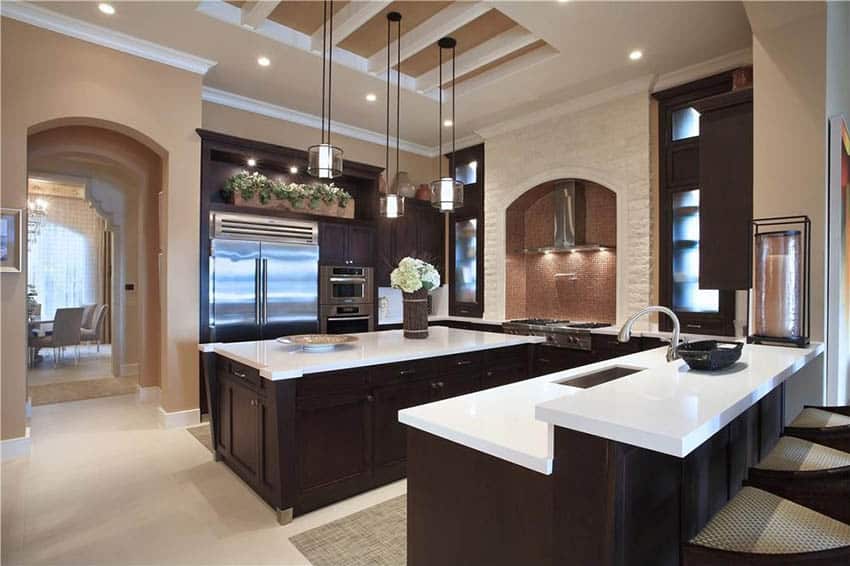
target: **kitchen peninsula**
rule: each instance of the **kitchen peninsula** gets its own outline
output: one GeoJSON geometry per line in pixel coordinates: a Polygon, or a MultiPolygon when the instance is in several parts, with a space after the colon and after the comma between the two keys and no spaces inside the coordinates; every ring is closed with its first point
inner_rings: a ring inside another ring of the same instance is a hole
{"type": "Polygon", "coordinates": [[[406,432],[397,415],[399,410],[528,378],[531,346],[544,338],[438,327],[432,327],[426,340],[406,340],[400,330],[356,334],[358,342],[328,352],[312,353],[271,340],[246,342],[204,344],[200,346],[206,391],[210,404],[212,441],[216,460],[222,460],[276,510],[282,524],[301,514],[406,476],[406,432]]]}
{"type": "Polygon", "coordinates": [[[680,543],[691,539],[740,488],[749,468],[769,451],[783,430],[784,383],[823,352],[823,345],[813,343],[808,349],[745,345],[739,362],[720,372],[693,371],[681,360],[666,362],[666,348],[657,348],[460,397],[400,411],[399,420],[408,426],[408,565],[434,564],[660,564],[678,565],[680,543]]]}

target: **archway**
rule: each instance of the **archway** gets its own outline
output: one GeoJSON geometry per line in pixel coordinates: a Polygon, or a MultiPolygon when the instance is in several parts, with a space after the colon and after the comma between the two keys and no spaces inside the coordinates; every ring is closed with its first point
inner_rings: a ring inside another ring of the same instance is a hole
{"type": "Polygon", "coordinates": [[[525,191],[505,208],[505,318],[548,318],[615,323],[617,314],[617,194],[602,185],[582,179],[557,179],[544,182],[525,191]],[[555,245],[556,218],[576,236],[576,245],[565,248],[555,245]],[[569,187],[569,208],[564,198],[556,198],[557,194],[563,194],[569,187]]]}
{"type": "Polygon", "coordinates": [[[161,366],[160,353],[161,320],[158,256],[160,251],[159,196],[163,189],[164,169],[166,158],[161,147],[145,136],[118,124],[81,118],[67,118],[37,125],[29,130],[27,149],[27,164],[29,176],[61,178],[70,176],[82,181],[85,191],[85,200],[106,220],[113,243],[113,273],[110,304],[113,324],[113,374],[117,376],[137,376],[140,387],[159,387],[161,366]]]}

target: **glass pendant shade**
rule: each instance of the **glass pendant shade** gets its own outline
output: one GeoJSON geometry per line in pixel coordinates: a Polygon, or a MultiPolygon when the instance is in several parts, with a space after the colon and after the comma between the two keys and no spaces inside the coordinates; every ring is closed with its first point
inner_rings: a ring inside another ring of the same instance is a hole
{"type": "Polygon", "coordinates": [[[343,152],[341,148],[324,143],[308,147],[308,174],[315,177],[325,179],[331,179],[342,175],[343,157],[343,152]]]}
{"type": "Polygon", "coordinates": [[[464,187],[463,183],[450,177],[443,177],[430,183],[431,192],[431,204],[442,212],[451,212],[463,206],[463,191],[464,187]]]}
{"type": "Polygon", "coordinates": [[[398,218],[404,216],[405,198],[395,194],[388,194],[380,197],[380,213],[382,217],[391,218],[398,218]]]}

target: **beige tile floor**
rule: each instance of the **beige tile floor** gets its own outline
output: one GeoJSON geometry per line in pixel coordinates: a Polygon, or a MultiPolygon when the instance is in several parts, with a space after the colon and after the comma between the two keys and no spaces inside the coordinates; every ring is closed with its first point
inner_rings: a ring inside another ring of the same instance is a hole
{"type": "Polygon", "coordinates": [[[282,527],[277,524],[273,511],[222,464],[213,462],[210,453],[184,429],[159,429],[156,404],[141,403],[132,395],[33,407],[31,426],[32,451],[30,456],[1,464],[2,564],[169,565],[212,564],[269,564],[300,565],[308,563],[287,539],[293,535],[405,493],[405,482],[398,482],[303,516],[282,527]]]}
{"type": "Polygon", "coordinates": [[[99,353],[95,345],[80,345],[80,362],[74,363],[74,348],[67,348],[62,362],[54,367],[51,350],[47,347],[41,350],[43,360],[34,367],[27,370],[28,385],[39,385],[52,383],[112,377],[111,356],[110,345],[101,345],[99,353]]]}

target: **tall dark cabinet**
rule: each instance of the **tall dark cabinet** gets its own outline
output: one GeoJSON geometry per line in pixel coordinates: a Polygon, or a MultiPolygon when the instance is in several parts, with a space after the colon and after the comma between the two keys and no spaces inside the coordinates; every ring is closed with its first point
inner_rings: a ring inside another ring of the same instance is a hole
{"type": "Polygon", "coordinates": [[[394,219],[378,218],[376,227],[378,247],[375,269],[376,282],[377,286],[389,286],[390,273],[397,265],[399,260],[407,256],[419,258],[433,264],[444,279],[444,216],[431,206],[430,202],[407,198],[405,202],[405,213],[403,217],[394,219]]]}
{"type": "MultiPolygon", "coordinates": [[[[727,72],[655,94],[659,104],[659,156],[660,302],[674,310],[680,319],[684,331],[734,336],[735,290],[749,288],[750,220],[752,216],[752,170],[753,150],[752,117],[752,89],[732,91],[732,72],[727,72]]],[[[667,318],[660,320],[662,329],[671,329],[667,318]]]]}
{"type": "MultiPolygon", "coordinates": [[[[484,203],[485,160],[483,143],[455,152],[452,165],[456,178],[464,183],[464,205],[449,216],[449,314],[453,316],[482,317],[484,308],[484,203]]],[[[452,158],[451,153],[447,157],[452,158]]]]}

